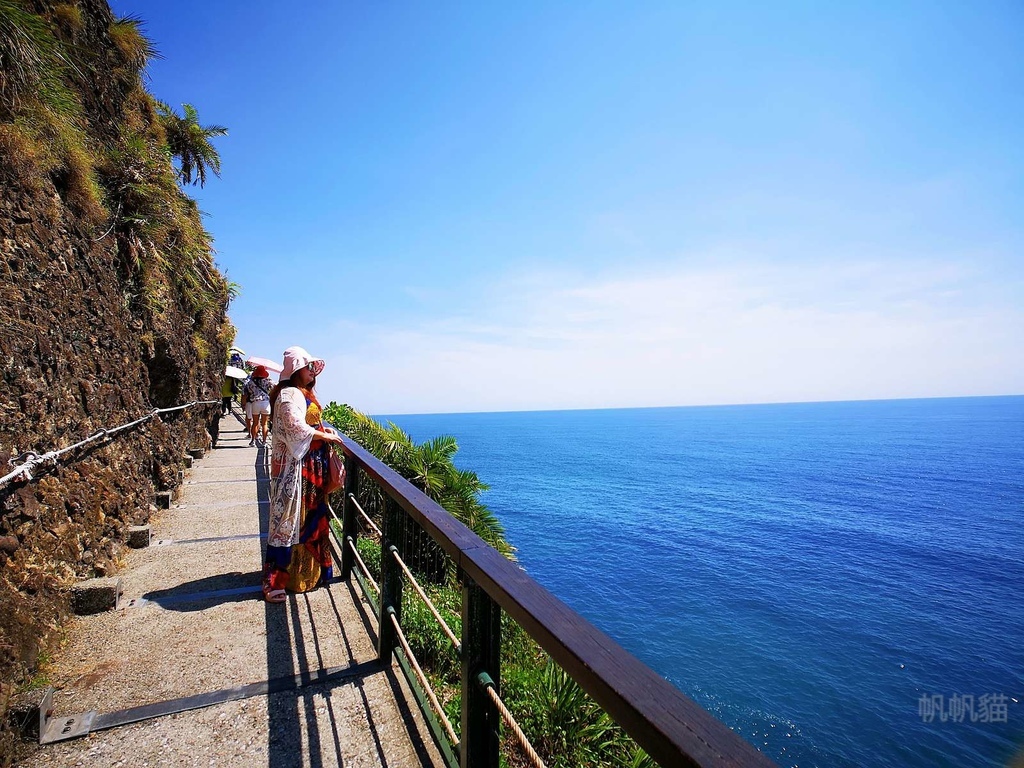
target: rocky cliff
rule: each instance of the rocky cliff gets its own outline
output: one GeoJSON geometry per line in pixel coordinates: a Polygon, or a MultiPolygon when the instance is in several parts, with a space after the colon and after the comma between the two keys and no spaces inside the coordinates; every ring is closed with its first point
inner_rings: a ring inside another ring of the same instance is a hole
{"type": "MultiPolygon", "coordinates": [[[[115,19],[103,0],[64,3],[0,0],[0,476],[9,472],[11,460],[28,451],[42,453],[77,442],[100,429],[128,422],[156,408],[218,397],[226,350],[234,331],[226,320],[229,286],[213,264],[209,238],[193,201],[180,191],[154,100],[141,84],[140,71],[153,52],[136,19],[115,19]]],[[[207,445],[212,406],[157,418],[99,447],[69,456],[69,461],[28,481],[0,487],[0,724],[10,693],[31,684],[42,658],[52,652],[68,612],[68,587],[77,580],[115,572],[128,527],[148,520],[155,492],[175,486],[186,448],[207,445]]],[[[0,766],[9,763],[13,736],[0,732],[0,766]]]]}

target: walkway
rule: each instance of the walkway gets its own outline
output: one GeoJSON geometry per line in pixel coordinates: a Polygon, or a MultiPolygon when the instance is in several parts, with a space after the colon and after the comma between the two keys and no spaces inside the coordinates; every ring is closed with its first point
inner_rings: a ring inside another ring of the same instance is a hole
{"type": "Polygon", "coordinates": [[[259,592],[262,544],[266,533],[267,453],[262,449],[251,448],[237,418],[222,419],[219,447],[197,462],[188,475],[180,500],[152,517],[153,545],[130,553],[118,574],[125,584],[121,610],[74,619],[52,675],[58,717],[94,710],[104,713],[271,680],[283,681],[335,667],[331,682],[245,698],[94,733],[86,737],[42,747],[21,764],[28,767],[85,765],[136,766],[399,766],[442,765],[413,698],[397,670],[376,663],[376,623],[356,584],[337,583],[305,595],[291,595],[285,604],[266,605],[259,592]]]}

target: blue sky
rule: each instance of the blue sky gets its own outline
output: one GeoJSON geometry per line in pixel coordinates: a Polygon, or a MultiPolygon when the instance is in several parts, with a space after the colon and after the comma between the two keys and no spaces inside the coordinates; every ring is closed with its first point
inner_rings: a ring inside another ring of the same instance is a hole
{"type": "Polygon", "coordinates": [[[231,309],[240,347],[270,358],[296,343],[327,359],[320,394],[377,413],[637,406],[1023,393],[1024,389],[1024,47],[1024,7],[1019,3],[814,3],[324,3],[299,13],[282,3],[144,3],[117,0],[114,12],[139,14],[163,58],[150,64],[150,91],[171,104],[194,103],[203,122],[227,125],[230,135],[218,141],[224,174],[196,193],[216,241],[219,264],[244,290],[231,309]]]}

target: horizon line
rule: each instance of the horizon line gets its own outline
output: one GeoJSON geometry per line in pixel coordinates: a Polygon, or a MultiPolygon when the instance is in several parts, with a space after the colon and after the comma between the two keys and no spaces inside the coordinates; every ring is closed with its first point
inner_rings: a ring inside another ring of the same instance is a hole
{"type": "Polygon", "coordinates": [[[372,418],[380,418],[394,416],[417,416],[470,415],[526,413],[546,413],[633,410],[677,409],[682,408],[723,408],[745,406],[799,405],[909,401],[1024,397],[1024,393],[1005,393],[982,395],[948,395],[905,397],[890,397],[788,401],[773,401],[699,404],[645,406],[609,406],[586,408],[549,408],[494,410],[415,412],[394,412],[375,414],[367,414],[372,418]]]}

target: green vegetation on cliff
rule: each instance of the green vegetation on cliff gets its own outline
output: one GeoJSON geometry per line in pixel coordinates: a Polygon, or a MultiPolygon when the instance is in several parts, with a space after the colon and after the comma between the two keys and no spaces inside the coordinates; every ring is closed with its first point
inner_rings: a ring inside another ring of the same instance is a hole
{"type": "Polygon", "coordinates": [[[114,239],[132,288],[127,299],[161,323],[170,303],[182,299],[197,327],[196,354],[203,359],[209,351],[202,340],[204,326],[222,317],[229,298],[228,285],[213,264],[211,235],[205,230],[197,205],[179,187],[177,182],[205,184],[208,169],[219,175],[221,161],[210,139],[227,134],[222,126],[201,126],[195,108],[186,103],[184,118],[146,92],[140,75],[147,62],[158,54],[135,17],[111,18],[104,28],[95,29],[95,16],[85,17],[75,4],[42,5],[39,14],[18,0],[0,0],[0,160],[13,170],[20,184],[37,189],[51,183],[65,202],[95,230],[94,240],[114,239]],[[106,46],[86,44],[86,36],[104,38],[106,46]],[[109,78],[101,83],[93,74],[104,70],[109,78]],[[110,114],[115,101],[122,101],[118,115],[110,114]]]}
{"type": "MultiPolygon", "coordinates": [[[[452,436],[442,436],[417,445],[408,434],[392,423],[385,426],[350,406],[332,402],[324,410],[324,418],[391,467],[447,510],[505,556],[511,557],[514,550],[505,538],[504,529],[497,517],[481,502],[479,495],[488,488],[473,471],[459,470],[452,462],[459,446],[452,436]]],[[[379,509],[382,501],[372,497],[369,501],[373,509],[379,509]]]]}
{"type": "Polygon", "coordinates": [[[157,108],[171,154],[178,158],[180,164],[178,174],[182,183],[205,186],[207,168],[219,176],[220,170],[220,158],[210,140],[215,137],[227,135],[227,128],[218,125],[204,126],[200,125],[196,108],[190,104],[182,104],[184,115],[180,116],[167,104],[159,101],[157,108]]]}
{"type": "MultiPolygon", "coordinates": [[[[211,239],[197,206],[180,185],[219,173],[219,160],[210,140],[224,131],[202,126],[193,108],[182,119],[158,103],[143,87],[142,69],[157,53],[137,18],[115,18],[104,0],[0,0],[0,283],[0,467],[27,451],[39,453],[75,443],[100,429],[131,421],[154,408],[217,397],[223,374],[223,358],[234,332],[225,314],[233,289],[214,264],[211,239]]],[[[69,611],[68,586],[78,580],[116,572],[127,527],[148,522],[153,493],[178,485],[183,447],[208,445],[212,411],[196,408],[151,421],[38,474],[31,482],[9,484],[0,490],[0,766],[10,765],[17,739],[6,727],[6,709],[12,693],[39,682],[42,663],[58,641],[69,611]]]]}

